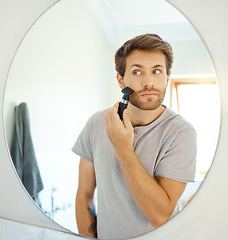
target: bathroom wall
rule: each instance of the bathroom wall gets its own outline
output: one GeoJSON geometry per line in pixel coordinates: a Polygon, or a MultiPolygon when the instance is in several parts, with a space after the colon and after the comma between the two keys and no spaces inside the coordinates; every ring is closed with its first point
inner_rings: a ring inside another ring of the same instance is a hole
{"type": "Polygon", "coordinates": [[[71,240],[82,239],[82,237],[75,235],[65,233],[51,230],[46,228],[43,228],[25,224],[15,222],[3,219],[0,218],[0,240],[14,240],[12,239],[21,240],[28,240],[26,239],[33,240],[71,240]]]}
{"type": "Polygon", "coordinates": [[[71,150],[77,137],[87,120],[94,112],[112,105],[108,98],[110,89],[109,82],[114,82],[113,65],[113,57],[111,53],[111,48],[102,32],[91,15],[84,1],[67,0],[59,2],[46,12],[32,27],[23,40],[16,54],[10,69],[6,86],[4,104],[4,119],[7,141],[10,149],[13,134],[14,120],[14,107],[22,102],[27,102],[31,126],[31,132],[36,155],[44,185],[44,190],[39,194],[43,210],[60,224],[77,233],[75,217],[75,198],[78,182],[78,170],[79,158],[71,150]],[[54,197],[54,208],[52,204],[52,197],[54,197]]]}
{"type": "Polygon", "coordinates": [[[172,75],[206,75],[215,74],[215,70],[208,51],[207,48],[203,42],[201,38],[197,40],[193,40],[176,42],[171,43],[174,53],[174,62],[173,66],[172,75]]]}

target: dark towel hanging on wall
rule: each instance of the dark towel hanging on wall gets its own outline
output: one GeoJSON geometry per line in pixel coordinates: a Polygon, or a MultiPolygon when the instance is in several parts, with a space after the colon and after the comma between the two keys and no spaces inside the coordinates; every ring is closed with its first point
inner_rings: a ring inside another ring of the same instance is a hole
{"type": "Polygon", "coordinates": [[[37,203],[41,208],[38,195],[41,190],[43,190],[43,184],[38,166],[33,144],[30,128],[30,122],[27,104],[26,103],[22,103],[15,107],[15,121],[14,132],[11,151],[11,155],[14,165],[21,180],[26,189],[30,195],[37,203]]]}

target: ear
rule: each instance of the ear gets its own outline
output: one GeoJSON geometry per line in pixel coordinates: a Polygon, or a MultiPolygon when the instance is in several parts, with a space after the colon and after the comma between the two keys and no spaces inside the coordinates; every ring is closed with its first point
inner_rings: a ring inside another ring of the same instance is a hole
{"type": "Polygon", "coordinates": [[[117,73],[116,77],[120,88],[122,89],[126,87],[125,86],[123,76],[121,76],[117,71],[117,73]]]}

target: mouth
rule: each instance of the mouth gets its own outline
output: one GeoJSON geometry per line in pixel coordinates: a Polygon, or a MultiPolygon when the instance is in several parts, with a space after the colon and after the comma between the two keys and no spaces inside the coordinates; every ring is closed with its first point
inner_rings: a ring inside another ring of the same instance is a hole
{"type": "Polygon", "coordinates": [[[143,92],[141,95],[141,96],[146,97],[152,97],[157,95],[157,93],[153,92],[143,92]]]}

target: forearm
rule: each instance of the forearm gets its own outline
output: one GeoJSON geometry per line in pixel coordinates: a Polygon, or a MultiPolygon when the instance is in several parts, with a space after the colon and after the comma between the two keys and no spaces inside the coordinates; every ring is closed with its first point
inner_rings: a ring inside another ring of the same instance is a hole
{"type": "Polygon", "coordinates": [[[121,166],[124,175],[130,192],[134,200],[138,206],[150,222],[152,226],[157,227],[169,219],[173,211],[173,207],[169,198],[166,192],[158,183],[155,178],[154,178],[148,174],[136,155],[132,149],[124,149],[124,151],[122,147],[122,149],[118,151],[116,149],[116,154],[121,166]]]}
{"type": "Polygon", "coordinates": [[[118,104],[115,104],[113,108],[105,114],[106,124],[106,130],[109,138],[115,150],[117,158],[118,158],[130,192],[135,202],[150,222],[152,226],[157,227],[168,221],[172,214],[179,198],[183,192],[186,185],[173,180],[160,177],[155,178],[149,175],[141,163],[134,151],[133,146],[134,135],[133,128],[129,114],[127,110],[124,111],[123,116],[123,122],[121,122],[117,113],[118,109],[118,104]]]}
{"type": "Polygon", "coordinates": [[[80,234],[90,237],[97,238],[97,223],[95,209],[95,208],[93,203],[91,199],[90,201],[81,196],[77,195],[76,200],[76,215],[77,225],[79,233],[80,234]]]}

